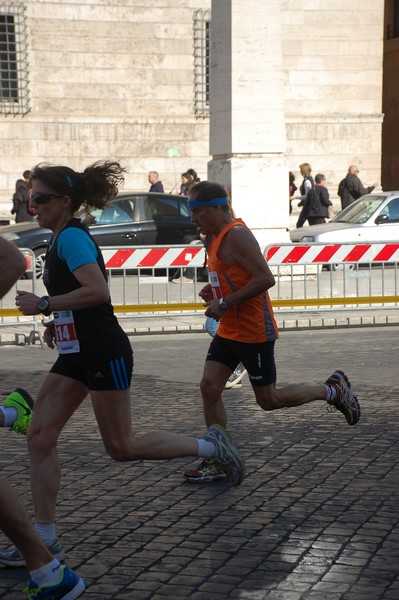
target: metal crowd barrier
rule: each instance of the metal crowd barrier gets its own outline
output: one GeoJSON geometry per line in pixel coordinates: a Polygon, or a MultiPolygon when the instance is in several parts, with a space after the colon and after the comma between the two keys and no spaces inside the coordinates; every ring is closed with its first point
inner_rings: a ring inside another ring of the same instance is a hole
{"type": "Polygon", "coordinates": [[[310,307],[328,310],[338,306],[342,309],[350,309],[362,307],[385,308],[397,308],[399,304],[398,280],[399,264],[399,244],[395,242],[380,242],[382,243],[324,244],[315,243],[307,244],[283,244],[267,246],[263,254],[276,278],[276,286],[269,291],[273,305],[277,310],[296,310],[310,307]]]}
{"type": "MultiPolygon", "coordinates": [[[[393,309],[399,306],[398,276],[399,272],[399,244],[395,242],[374,244],[283,244],[267,246],[263,253],[276,279],[276,285],[269,291],[275,312],[289,312],[303,310],[310,307],[328,311],[338,307],[343,310],[366,307],[393,309]]],[[[121,319],[142,315],[173,314],[204,311],[198,293],[206,283],[203,277],[205,254],[202,244],[191,245],[120,247],[102,249],[106,267],[108,271],[111,296],[116,312],[121,319]]],[[[46,293],[42,280],[36,276],[34,253],[28,249],[20,249],[26,256],[28,268],[25,278],[21,279],[0,303],[0,336],[5,327],[15,330],[16,344],[20,341],[42,341],[40,336],[42,316],[23,317],[15,306],[16,289],[23,289],[41,295],[46,293]],[[20,333],[22,328],[29,333],[20,333]]]]}

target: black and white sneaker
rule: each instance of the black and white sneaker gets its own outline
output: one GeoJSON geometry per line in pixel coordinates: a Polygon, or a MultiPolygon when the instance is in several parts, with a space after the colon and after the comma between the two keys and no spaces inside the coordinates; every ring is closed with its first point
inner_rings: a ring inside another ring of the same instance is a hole
{"type": "Polygon", "coordinates": [[[230,376],[225,385],[225,389],[229,389],[233,387],[241,387],[242,384],[241,381],[246,374],[247,372],[245,368],[242,363],[240,363],[230,376]]]}

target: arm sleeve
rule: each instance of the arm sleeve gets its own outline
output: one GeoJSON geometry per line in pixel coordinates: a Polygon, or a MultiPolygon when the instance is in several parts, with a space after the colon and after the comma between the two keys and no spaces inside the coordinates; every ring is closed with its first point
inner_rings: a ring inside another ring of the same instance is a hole
{"type": "Polygon", "coordinates": [[[86,264],[97,263],[98,251],[91,237],[81,229],[74,227],[68,227],[59,234],[57,246],[58,254],[59,258],[67,263],[68,267],[71,272],[81,266],[86,264]]]}
{"type": "Polygon", "coordinates": [[[327,189],[326,188],[322,188],[320,191],[320,200],[323,205],[327,207],[331,206],[332,204],[330,200],[329,199],[329,193],[327,189]]]}
{"type": "Polygon", "coordinates": [[[358,177],[356,177],[352,182],[352,188],[349,188],[350,193],[357,199],[366,194],[371,193],[372,190],[373,192],[374,186],[372,186],[365,188],[362,183],[358,177]]]}

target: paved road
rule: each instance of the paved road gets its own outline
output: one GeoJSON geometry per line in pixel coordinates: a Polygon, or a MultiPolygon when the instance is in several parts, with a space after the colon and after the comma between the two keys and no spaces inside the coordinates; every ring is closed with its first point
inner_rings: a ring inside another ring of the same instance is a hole
{"type": "MultiPolygon", "coordinates": [[[[398,373],[399,329],[393,326],[338,330],[283,332],[277,346],[279,385],[294,381],[322,382],[333,368],[344,367],[362,403],[363,415],[358,427],[349,428],[340,413],[328,414],[322,404],[264,414],[256,405],[246,379],[242,388],[225,392],[231,431],[246,461],[247,477],[238,489],[219,484],[196,487],[182,482],[179,475],[192,461],[184,460],[116,464],[105,456],[88,400],[72,420],[59,441],[64,478],[58,506],[59,532],[67,552],[67,564],[77,570],[92,583],[83,597],[94,600],[190,599],[197,600],[399,600],[399,522],[398,507],[399,459],[399,378],[398,373]]],[[[136,365],[132,397],[135,423],[140,430],[157,427],[200,435],[203,429],[198,383],[209,338],[200,334],[143,336],[133,339],[136,365]]],[[[35,393],[55,353],[36,347],[1,346],[0,392],[6,393],[18,384],[35,393]]],[[[10,479],[30,506],[25,439],[3,430],[2,435],[2,474],[10,479]]],[[[1,569],[0,598],[17,600],[26,578],[25,569],[1,569]]]]}

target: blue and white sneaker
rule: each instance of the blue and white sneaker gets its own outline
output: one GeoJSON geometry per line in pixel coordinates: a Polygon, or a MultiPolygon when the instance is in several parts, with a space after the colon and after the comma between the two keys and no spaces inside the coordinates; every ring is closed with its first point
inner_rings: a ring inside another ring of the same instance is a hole
{"type": "Polygon", "coordinates": [[[227,477],[227,480],[233,485],[238,486],[243,480],[245,476],[245,468],[244,463],[237,449],[233,446],[228,433],[224,427],[214,423],[205,434],[204,439],[213,443],[216,447],[217,453],[215,458],[223,463],[222,468],[227,477]]]}
{"type": "Polygon", "coordinates": [[[27,586],[23,591],[27,596],[28,600],[74,600],[80,597],[84,592],[87,586],[86,582],[73,571],[61,564],[60,573],[60,578],[58,582],[50,585],[38,586],[31,580],[29,581],[27,586]]]}

